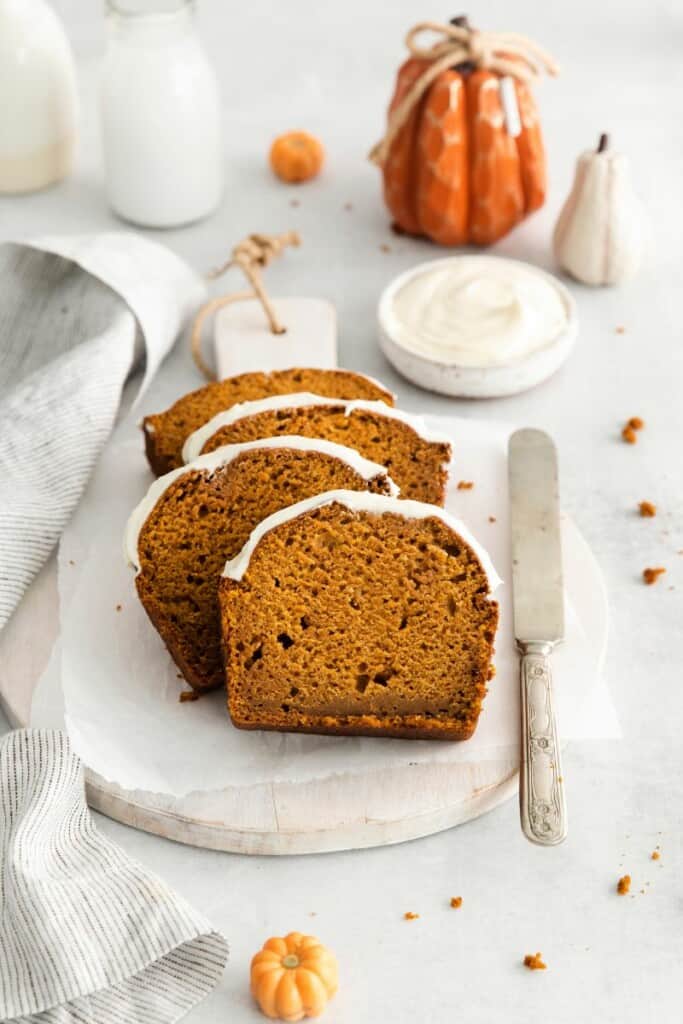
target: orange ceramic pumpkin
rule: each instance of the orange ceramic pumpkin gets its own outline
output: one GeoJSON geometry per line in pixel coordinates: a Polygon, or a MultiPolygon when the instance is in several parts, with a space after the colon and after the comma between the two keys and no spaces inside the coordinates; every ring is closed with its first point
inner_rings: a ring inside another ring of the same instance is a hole
{"type": "Polygon", "coordinates": [[[293,931],[286,936],[270,938],[253,958],[251,964],[251,991],[261,1010],[267,1017],[287,1021],[298,1021],[305,1017],[316,1017],[323,1011],[328,1001],[336,992],[338,985],[338,967],[334,954],[313,937],[293,931]]]}
{"type": "Polygon", "coordinates": [[[322,166],[324,158],[324,150],[320,141],[308,132],[300,131],[292,131],[280,136],[273,142],[270,152],[270,164],[275,174],[286,183],[302,183],[316,176],[319,172],[322,166]]]}
{"type": "MultiPolygon", "coordinates": [[[[512,74],[478,67],[468,60],[443,68],[422,91],[414,87],[438,59],[444,44],[434,49],[434,61],[423,55],[410,57],[399,69],[395,91],[389,110],[389,122],[411,90],[418,96],[398,131],[392,137],[381,161],[385,200],[397,228],[409,234],[425,236],[438,243],[450,246],[471,243],[487,246],[501,238],[525,216],[543,204],[546,192],[546,165],[538,113],[528,84],[512,74]]],[[[459,29],[425,23],[415,28],[412,34],[427,28],[461,32],[467,43],[478,35],[463,27],[464,19],[455,19],[459,29]]],[[[497,63],[515,72],[517,54],[497,53],[497,63]]],[[[549,59],[545,69],[557,73],[549,59]]],[[[540,52],[529,42],[535,56],[540,52]]]]}

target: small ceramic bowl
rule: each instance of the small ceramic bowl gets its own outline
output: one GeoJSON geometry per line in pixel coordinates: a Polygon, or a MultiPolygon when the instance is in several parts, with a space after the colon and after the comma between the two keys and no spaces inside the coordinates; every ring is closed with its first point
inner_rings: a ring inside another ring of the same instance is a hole
{"type": "Polygon", "coordinates": [[[547,347],[504,365],[485,367],[462,366],[435,360],[407,349],[397,341],[392,328],[392,311],[395,294],[412,278],[428,270],[446,266],[463,257],[454,256],[420,264],[395,278],[384,290],[378,303],[378,330],[380,347],[387,358],[399,373],[413,383],[428,390],[454,397],[475,398],[492,398],[508,396],[530,389],[548,378],[557,371],[570,354],[578,333],[578,318],[574,299],[566,287],[552,275],[530,264],[496,257],[485,257],[503,263],[509,263],[528,268],[548,279],[559,293],[567,311],[567,325],[561,334],[547,347]]]}

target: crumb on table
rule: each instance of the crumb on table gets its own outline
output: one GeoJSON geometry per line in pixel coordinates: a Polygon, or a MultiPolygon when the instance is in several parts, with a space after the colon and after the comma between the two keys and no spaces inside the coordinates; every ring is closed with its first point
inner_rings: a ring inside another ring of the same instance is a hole
{"type": "Polygon", "coordinates": [[[534,954],[526,954],[522,964],[530,970],[543,970],[547,969],[547,964],[543,961],[541,952],[537,952],[534,954]]]}
{"type": "Polygon", "coordinates": [[[462,897],[459,896],[455,897],[451,897],[450,902],[450,907],[457,909],[461,907],[463,902],[462,897]]]}
{"type": "Polygon", "coordinates": [[[457,485],[457,490],[472,490],[474,486],[474,482],[472,481],[460,480],[457,485]]]}
{"type": "Polygon", "coordinates": [[[660,576],[666,573],[666,568],[662,567],[648,567],[643,570],[643,580],[648,585],[654,584],[660,576]]]}
{"type": "Polygon", "coordinates": [[[420,914],[410,911],[408,911],[403,914],[405,920],[414,920],[419,918],[420,914]]]}
{"type": "Polygon", "coordinates": [[[350,202],[346,202],[344,205],[343,209],[348,212],[352,211],[353,209],[353,204],[350,202]]]}
{"type": "Polygon", "coordinates": [[[116,612],[120,612],[122,610],[122,606],[120,603],[115,606],[115,608],[116,612]]]}
{"type": "Polygon", "coordinates": [[[191,702],[195,701],[199,699],[200,695],[199,693],[193,690],[186,691],[182,691],[179,695],[179,703],[191,702]]]}
{"type": "Polygon", "coordinates": [[[489,515],[488,519],[489,523],[493,523],[497,522],[497,520],[495,516],[491,515],[489,515]]]}
{"type": "Polygon", "coordinates": [[[391,248],[388,244],[384,243],[382,243],[379,247],[381,252],[386,253],[387,253],[391,252],[391,248]]]}
{"type": "Polygon", "coordinates": [[[644,421],[641,417],[636,416],[629,418],[629,419],[622,429],[621,435],[623,440],[628,443],[633,444],[637,443],[637,431],[643,429],[645,425],[644,421]]]}
{"type": "Polygon", "coordinates": [[[294,208],[299,207],[300,205],[300,200],[295,198],[291,198],[290,201],[289,205],[294,208]]]}
{"type": "Polygon", "coordinates": [[[619,326],[616,326],[615,331],[617,334],[624,334],[626,330],[625,326],[621,325],[617,325],[619,326]]]}
{"type": "Polygon", "coordinates": [[[638,506],[641,517],[655,517],[657,512],[657,508],[652,502],[648,501],[641,501],[638,506]]]}
{"type": "Polygon", "coordinates": [[[630,892],[631,882],[631,876],[627,874],[621,877],[620,877],[617,883],[617,893],[620,895],[625,895],[630,892]]]}
{"type": "Polygon", "coordinates": [[[655,849],[651,854],[651,860],[656,861],[660,859],[660,854],[659,850],[655,849]]]}

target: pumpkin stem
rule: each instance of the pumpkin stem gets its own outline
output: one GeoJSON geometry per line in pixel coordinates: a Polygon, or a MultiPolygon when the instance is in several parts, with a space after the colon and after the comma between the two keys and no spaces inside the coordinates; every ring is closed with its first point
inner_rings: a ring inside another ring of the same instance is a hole
{"type": "Polygon", "coordinates": [[[294,954],[287,954],[282,960],[282,966],[289,968],[294,968],[298,967],[300,962],[298,957],[294,954]]]}
{"type": "Polygon", "coordinates": [[[596,152],[599,153],[605,152],[607,150],[609,143],[609,135],[606,133],[602,133],[600,136],[598,146],[596,152]]]}

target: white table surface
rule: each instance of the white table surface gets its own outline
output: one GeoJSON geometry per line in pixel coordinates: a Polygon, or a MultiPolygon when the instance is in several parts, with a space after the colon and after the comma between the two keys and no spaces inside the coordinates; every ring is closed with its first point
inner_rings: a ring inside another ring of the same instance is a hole
{"type": "MultiPolygon", "coordinates": [[[[632,159],[635,178],[652,215],[656,239],[651,266],[633,283],[615,290],[574,289],[582,326],[576,352],[555,379],[525,396],[472,404],[438,398],[406,385],[385,363],[376,346],[373,314],[380,289],[395,274],[441,251],[391,234],[379,194],[378,173],[364,158],[379,133],[403,34],[417,18],[448,13],[405,0],[391,3],[253,0],[240,5],[208,0],[201,5],[202,33],[221,76],[225,108],[227,189],[221,209],[203,224],[177,231],[151,232],[203,270],[213,265],[248,231],[299,229],[305,244],[267,272],[273,293],[319,295],[335,301],[339,312],[341,363],[383,377],[410,410],[505,419],[550,430],[561,451],[563,500],[601,560],[610,593],[612,621],[607,673],[623,725],[624,742],[592,743],[569,749],[564,770],[571,817],[570,836],[560,849],[537,849],[521,838],[514,801],[468,826],[398,847],[297,859],[251,858],[186,849],[100,818],[99,827],[208,914],[231,942],[231,960],[220,988],[187,1019],[192,1023],[257,1021],[247,989],[248,959],[268,935],[294,929],[314,931],[337,951],[341,962],[342,988],[324,1019],[331,1022],[438,1021],[490,1024],[679,1021],[683,968],[683,905],[680,888],[683,799],[682,686],[683,618],[682,496],[683,382],[681,237],[683,12],[676,0],[646,3],[584,0],[551,4],[489,0],[484,27],[513,28],[534,36],[556,55],[565,73],[540,89],[553,182],[546,208],[502,243],[496,251],[552,267],[548,244],[552,225],[572,177],[574,157],[605,129],[632,159]],[[275,133],[303,126],[325,139],[327,168],[320,181],[298,189],[281,186],[268,173],[265,153],[275,133]],[[618,429],[633,414],[648,423],[636,446],[622,444],[618,429]],[[542,950],[550,969],[532,974],[519,965],[524,953],[542,950]],[[669,571],[656,587],[645,587],[639,577],[644,566],[662,564],[669,571]],[[634,508],[644,498],[661,509],[655,520],[639,519],[634,508]],[[636,898],[617,897],[615,881],[628,870],[636,898]],[[463,896],[462,910],[448,909],[450,895],[463,896]],[[420,912],[420,920],[403,922],[405,910],[420,912]],[[657,844],[663,852],[657,864],[648,858],[657,844]]],[[[77,173],[70,180],[37,196],[0,200],[0,237],[120,227],[104,204],[95,104],[96,71],[104,40],[99,5],[62,0],[54,5],[64,18],[76,49],[84,108],[83,138],[77,173]]],[[[144,411],[155,411],[201,381],[181,343],[144,400],[144,411]]]]}

